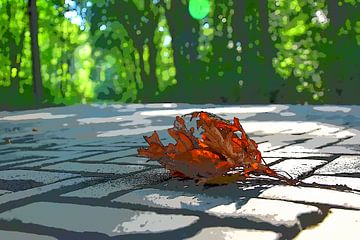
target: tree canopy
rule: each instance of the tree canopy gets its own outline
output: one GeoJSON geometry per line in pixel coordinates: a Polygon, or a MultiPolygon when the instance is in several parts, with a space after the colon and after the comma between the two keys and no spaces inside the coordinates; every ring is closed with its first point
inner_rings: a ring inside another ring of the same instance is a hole
{"type": "Polygon", "coordinates": [[[356,91],[360,86],[360,0],[266,0],[262,1],[242,0],[92,0],[85,1],[65,0],[0,0],[0,108],[29,107],[39,104],[39,97],[42,105],[52,105],[97,102],[143,103],[150,102],[172,102],[241,104],[248,103],[313,103],[360,104],[356,91]],[[35,4],[37,25],[29,18],[30,3],[35,4]],[[34,59],[36,42],[38,46],[39,60],[34,59]],[[39,73],[35,70],[38,63],[39,73]],[[37,38],[34,42],[34,31],[37,38]]]}

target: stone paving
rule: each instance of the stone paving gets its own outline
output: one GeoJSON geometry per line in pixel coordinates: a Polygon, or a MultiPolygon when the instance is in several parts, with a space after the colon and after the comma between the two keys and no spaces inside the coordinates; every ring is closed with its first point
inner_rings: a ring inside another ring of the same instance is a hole
{"type": "Polygon", "coordinates": [[[258,240],[287,239],[308,240],[335,239],[360,239],[360,106],[307,106],[285,105],[233,106],[166,104],[98,105],[84,105],[13,112],[0,112],[0,240],[23,240],[158,239],[254,239],[258,240]],[[253,179],[224,186],[208,187],[197,185],[192,181],[181,181],[170,178],[167,172],[158,164],[136,156],[136,148],[146,145],[142,136],[157,130],[163,142],[171,141],[165,130],[172,125],[174,117],[200,109],[214,113],[228,119],[238,117],[251,138],[258,142],[266,162],[274,169],[287,172],[293,177],[304,181],[300,186],[289,186],[266,179],[253,179]]]}

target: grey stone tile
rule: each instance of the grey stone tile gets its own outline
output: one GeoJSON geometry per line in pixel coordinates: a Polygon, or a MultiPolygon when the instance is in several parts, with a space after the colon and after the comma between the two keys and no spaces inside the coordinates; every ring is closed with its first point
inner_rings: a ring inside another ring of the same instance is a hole
{"type": "Polygon", "coordinates": [[[5,167],[3,168],[12,167],[23,166],[24,164],[28,164],[35,163],[40,164],[40,162],[45,161],[49,158],[34,157],[36,158],[33,158],[21,160],[12,161],[0,163],[0,167],[5,167]]]}
{"type": "Polygon", "coordinates": [[[4,190],[0,190],[0,196],[5,194],[12,193],[11,191],[4,190]]]}
{"type": "Polygon", "coordinates": [[[186,227],[196,222],[199,218],[195,216],[188,216],[168,214],[158,214],[153,212],[141,211],[135,211],[126,209],[80,205],[60,203],[37,202],[8,211],[0,214],[0,219],[7,221],[18,220],[24,223],[28,223],[77,232],[96,232],[105,234],[111,236],[139,233],[156,233],[169,231],[186,227]]]}
{"type": "Polygon", "coordinates": [[[358,194],[347,192],[342,192],[333,190],[317,188],[309,187],[287,186],[275,186],[268,189],[261,193],[259,197],[270,199],[274,199],[290,201],[295,201],[307,203],[312,203],[330,205],[343,207],[348,208],[360,209],[360,194],[358,194]]]}
{"type": "Polygon", "coordinates": [[[288,159],[290,160],[285,160],[279,163],[272,166],[272,169],[278,171],[284,171],[291,175],[293,178],[297,178],[303,174],[305,174],[311,172],[314,168],[323,164],[327,163],[327,161],[322,160],[302,159],[288,159]]]}
{"type": "Polygon", "coordinates": [[[108,153],[103,153],[87,157],[84,157],[77,160],[78,162],[86,161],[102,162],[107,161],[116,158],[118,158],[120,154],[118,153],[120,152],[110,152],[108,153]]]}
{"type": "Polygon", "coordinates": [[[59,162],[74,160],[78,159],[79,158],[89,156],[100,153],[101,152],[95,153],[97,152],[73,152],[59,151],[58,156],[53,157],[49,159],[42,161],[38,161],[30,163],[23,162],[25,163],[20,166],[29,168],[43,166],[43,165],[52,164],[59,162]]]}
{"type": "Polygon", "coordinates": [[[209,196],[205,194],[195,194],[186,192],[162,190],[150,188],[145,189],[136,190],[121,196],[111,201],[120,202],[134,204],[144,205],[152,207],[162,208],[179,209],[187,209],[197,211],[206,211],[217,206],[229,203],[233,201],[224,197],[215,197],[209,196]]]}
{"type": "Polygon", "coordinates": [[[116,147],[104,145],[96,146],[97,145],[91,146],[85,146],[87,145],[82,146],[76,145],[78,146],[68,146],[60,149],[63,149],[61,150],[76,151],[112,151],[122,151],[128,149],[128,147],[116,147]]]}
{"type": "Polygon", "coordinates": [[[0,163],[4,162],[13,161],[21,159],[38,159],[40,157],[44,157],[42,156],[37,155],[39,154],[34,154],[27,152],[28,154],[21,152],[23,151],[18,150],[17,151],[3,154],[1,156],[0,163]]]}
{"type": "Polygon", "coordinates": [[[293,239],[298,240],[306,240],[310,239],[323,240],[336,239],[357,240],[359,239],[360,219],[360,211],[356,210],[351,210],[337,209],[333,208],[329,210],[329,213],[323,221],[317,225],[302,231],[293,239]]]}
{"type": "Polygon", "coordinates": [[[335,145],[333,146],[326,147],[319,149],[319,152],[323,153],[338,154],[360,154],[360,149],[350,148],[352,147],[346,146],[335,145]]]}
{"type": "Polygon", "coordinates": [[[315,171],[315,174],[329,174],[350,173],[360,173],[360,156],[341,156],[327,164],[321,168],[315,171]]]}
{"type": "Polygon", "coordinates": [[[334,137],[327,137],[323,136],[321,137],[316,137],[308,140],[303,143],[297,144],[295,145],[302,147],[306,149],[314,149],[321,148],[328,145],[328,144],[332,144],[336,143],[339,139],[334,137]]]}
{"type": "Polygon", "coordinates": [[[321,184],[325,185],[334,186],[339,185],[339,187],[342,186],[346,186],[353,189],[358,190],[360,191],[360,178],[354,177],[346,177],[326,176],[318,175],[314,175],[310,177],[303,180],[303,182],[312,184],[313,183],[321,184]]]}
{"type": "Polygon", "coordinates": [[[22,159],[33,159],[41,157],[41,158],[48,157],[48,158],[53,157],[68,156],[70,157],[80,152],[70,151],[41,151],[35,150],[31,151],[27,150],[17,150],[17,151],[2,155],[0,162],[1,161],[8,161],[22,159]]]}
{"type": "Polygon", "coordinates": [[[208,227],[210,228],[205,228],[201,230],[194,236],[190,238],[187,238],[187,240],[218,240],[222,239],[231,240],[250,240],[254,239],[259,240],[277,240],[281,238],[281,234],[274,232],[270,231],[266,231],[251,229],[239,229],[228,227],[208,227]]]}
{"type": "Polygon", "coordinates": [[[311,206],[283,201],[276,200],[258,199],[253,198],[246,202],[245,197],[237,202],[235,202],[225,197],[215,197],[204,194],[194,194],[183,192],[170,191],[153,189],[142,189],[140,190],[136,190],[121,196],[113,200],[115,202],[144,205],[150,207],[174,209],[186,209],[204,212],[221,217],[245,218],[257,222],[266,222],[276,226],[283,225],[287,227],[303,227],[307,224],[300,221],[300,218],[305,215],[314,218],[319,218],[321,212],[318,208],[311,206]]]}
{"type": "Polygon", "coordinates": [[[163,169],[152,169],[154,170],[145,171],[140,173],[114,180],[106,181],[108,182],[98,184],[88,187],[71,192],[61,195],[67,197],[92,198],[99,198],[108,196],[109,194],[125,190],[135,189],[142,186],[156,184],[161,182],[169,178],[169,175],[167,171],[163,169]]]}
{"type": "Polygon", "coordinates": [[[301,229],[309,224],[301,220],[305,216],[314,219],[319,219],[322,214],[320,210],[316,207],[308,205],[276,200],[265,199],[251,198],[247,203],[242,206],[238,208],[235,203],[227,205],[221,205],[211,209],[207,212],[221,216],[226,216],[247,218],[247,219],[258,222],[266,222],[276,226],[282,225],[290,228],[295,226],[301,229]]]}
{"type": "Polygon", "coordinates": [[[119,158],[122,157],[134,155],[137,155],[138,154],[137,149],[138,148],[132,148],[128,149],[119,151],[119,156],[118,156],[119,158]]]}
{"type": "Polygon", "coordinates": [[[70,162],[63,162],[65,163],[61,163],[41,168],[47,170],[55,170],[67,172],[77,172],[98,173],[103,173],[122,174],[126,174],[137,171],[146,169],[146,167],[145,166],[135,165],[126,165],[104,164],[98,164],[70,162]]]}
{"type": "Polygon", "coordinates": [[[109,161],[106,163],[118,163],[122,164],[126,163],[135,164],[142,164],[149,165],[160,166],[160,164],[156,161],[148,161],[148,159],[146,158],[134,156],[129,156],[127,157],[117,158],[109,161]]]}
{"type": "Polygon", "coordinates": [[[316,151],[310,152],[299,152],[301,151],[296,152],[288,151],[290,152],[285,152],[284,149],[279,149],[279,150],[264,152],[262,152],[262,157],[271,157],[290,158],[300,158],[319,157],[330,157],[331,155],[331,154],[315,152],[316,151]]]}
{"type": "Polygon", "coordinates": [[[48,172],[44,171],[22,170],[6,170],[4,171],[0,171],[0,179],[5,180],[32,180],[41,183],[47,184],[73,177],[80,176],[78,175],[68,173],[64,173],[48,172]]]}
{"type": "Polygon", "coordinates": [[[45,193],[50,191],[64,187],[78,184],[84,182],[96,179],[94,178],[76,178],[74,179],[69,179],[59,182],[54,183],[47,185],[34,188],[16,192],[12,193],[5,194],[0,196],[0,204],[1,204],[30,197],[45,193]]]}
{"type": "Polygon", "coordinates": [[[1,239],[8,240],[56,240],[56,238],[49,236],[40,235],[36,234],[25,233],[21,232],[7,231],[0,230],[0,233],[1,239]]]}

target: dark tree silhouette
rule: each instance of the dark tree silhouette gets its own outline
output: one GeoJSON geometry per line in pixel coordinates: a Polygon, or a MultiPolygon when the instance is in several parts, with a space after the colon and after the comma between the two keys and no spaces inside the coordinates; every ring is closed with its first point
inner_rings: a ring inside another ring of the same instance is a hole
{"type": "Polygon", "coordinates": [[[36,3],[36,0],[29,0],[28,3],[29,25],[31,42],[32,64],[33,86],[33,90],[35,99],[38,104],[41,103],[43,96],[43,86],[41,74],[41,68],[39,48],[38,41],[38,15],[36,3]]]}
{"type": "Polygon", "coordinates": [[[199,87],[200,62],[198,59],[198,54],[197,50],[198,42],[199,22],[191,17],[188,10],[188,6],[183,4],[182,1],[174,0],[171,3],[171,8],[165,12],[169,27],[170,34],[172,38],[172,45],[174,52],[174,64],[176,68],[176,74],[177,84],[168,88],[162,95],[162,99],[166,101],[175,101],[182,102],[190,98],[195,102],[198,102],[197,96],[200,96],[199,87]]]}

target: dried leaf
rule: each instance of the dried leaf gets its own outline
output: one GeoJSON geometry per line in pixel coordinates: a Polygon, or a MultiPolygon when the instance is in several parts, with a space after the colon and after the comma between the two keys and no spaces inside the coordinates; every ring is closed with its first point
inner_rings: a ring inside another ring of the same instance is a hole
{"type": "Polygon", "coordinates": [[[168,129],[169,135],[175,140],[175,144],[170,143],[166,146],[162,144],[156,131],[149,137],[144,137],[149,146],[146,148],[138,148],[139,156],[146,157],[153,161],[157,161],[164,167],[169,170],[173,177],[188,178],[194,179],[201,183],[208,184],[224,184],[248,178],[250,174],[253,175],[266,175],[289,182],[293,180],[281,175],[269,168],[262,158],[260,152],[257,148],[256,142],[250,139],[242,127],[238,118],[234,117],[233,123],[217,116],[206,112],[196,112],[189,114],[191,122],[195,117],[197,129],[201,131],[201,139],[194,136],[194,128],[187,129],[184,118],[177,116],[173,128],[168,129]]]}

